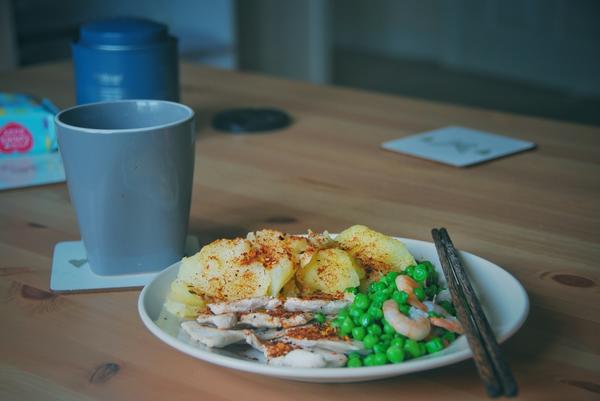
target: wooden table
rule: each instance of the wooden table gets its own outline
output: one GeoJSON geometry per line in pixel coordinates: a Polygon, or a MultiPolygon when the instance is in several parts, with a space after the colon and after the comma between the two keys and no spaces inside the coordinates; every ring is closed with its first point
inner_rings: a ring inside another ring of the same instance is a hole
{"type": "MultiPolygon", "coordinates": [[[[512,273],[528,289],[532,312],[523,328],[503,345],[521,387],[521,400],[583,400],[600,399],[600,294],[600,132],[598,128],[330,87],[323,87],[248,74],[221,71],[186,64],[182,68],[182,100],[198,113],[197,157],[190,229],[205,242],[267,226],[291,232],[327,229],[334,232],[359,222],[390,234],[429,241],[432,226],[447,226],[458,247],[493,261],[512,273]],[[379,150],[382,141],[451,124],[473,127],[536,142],[537,150],[465,169],[459,169],[379,150]],[[208,124],[213,113],[233,106],[265,106],[283,107],[296,121],[289,129],[268,135],[232,136],[213,131],[208,124]]],[[[136,313],[137,291],[59,295],[48,291],[53,244],[79,238],[76,219],[64,184],[0,192],[0,400],[294,400],[487,399],[472,361],[378,382],[337,385],[296,383],[228,370],[198,361],[169,348],[146,331],[136,313]]],[[[0,75],[0,90],[28,92],[54,100],[61,108],[74,104],[71,65],[58,63],[0,75]]]]}

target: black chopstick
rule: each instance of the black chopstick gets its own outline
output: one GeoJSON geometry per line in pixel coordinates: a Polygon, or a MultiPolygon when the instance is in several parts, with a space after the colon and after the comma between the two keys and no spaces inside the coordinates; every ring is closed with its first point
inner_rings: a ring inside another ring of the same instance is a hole
{"type": "Polygon", "coordinates": [[[472,351],[478,372],[490,397],[497,397],[501,395],[511,397],[517,394],[518,388],[510,369],[503,357],[497,342],[477,297],[471,285],[455,248],[446,230],[442,228],[438,230],[433,228],[432,234],[457,314],[458,319],[464,327],[467,340],[472,351]]]}

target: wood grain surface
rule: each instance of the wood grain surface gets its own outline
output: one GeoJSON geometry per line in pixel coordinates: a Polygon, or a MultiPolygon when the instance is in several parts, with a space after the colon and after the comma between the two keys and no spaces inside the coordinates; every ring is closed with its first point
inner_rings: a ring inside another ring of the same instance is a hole
{"type": "MultiPolygon", "coordinates": [[[[182,100],[198,113],[197,157],[190,229],[204,243],[220,237],[232,237],[260,227],[271,227],[290,232],[327,229],[334,232],[360,222],[389,234],[430,241],[431,227],[447,226],[457,247],[498,263],[524,284],[531,301],[531,313],[523,328],[502,346],[519,382],[521,400],[600,400],[600,296],[600,128],[330,87],[324,87],[254,75],[214,70],[202,66],[182,65],[182,100]],[[379,150],[380,142],[451,124],[483,129],[538,143],[538,149],[464,170],[379,150]],[[208,126],[215,111],[237,106],[272,106],[286,109],[295,119],[290,128],[270,135],[233,136],[215,132],[208,126]]],[[[445,399],[478,400],[487,399],[472,361],[386,380],[359,384],[311,384],[272,379],[213,366],[181,354],[160,342],[144,329],[135,309],[139,291],[60,295],[48,292],[52,251],[56,242],[79,239],[76,219],[64,183],[0,193],[0,399],[5,400],[324,400],[445,399]]],[[[50,98],[62,108],[74,104],[72,67],[65,62],[0,74],[0,90],[26,92],[50,98]]]]}

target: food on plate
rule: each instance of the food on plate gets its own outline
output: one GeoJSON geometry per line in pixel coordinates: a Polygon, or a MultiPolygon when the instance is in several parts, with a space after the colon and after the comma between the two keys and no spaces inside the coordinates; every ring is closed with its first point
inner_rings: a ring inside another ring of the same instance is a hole
{"type": "Polygon", "coordinates": [[[400,241],[394,238],[370,229],[362,225],[355,225],[343,231],[336,237],[336,241],[341,249],[346,251],[360,262],[367,270],[367,280],[363,281],[367,285],[374,281],[381,279],[385,274],[391,271],[401,272],[407,267],[416,264],[414,257],[408,251],[405,245],[400,241]]]}
{"type": "Polygon", "coordinates": [[[296,279],[300,287],[304,289],[304,293],[311,292],[330,294],[335,294],[343,291],[347,288],[360,286],[360,279],[365,277],[365,271],[352,256],[345,251],[337,248],[328,248],[316,252],[311,261],[299,270],[296,274],[296,279]]]}
{"type": "Polygon", "coordinates": [[[326,232],[316,233],[310,231],[305,235],[291,235],[267,229],[249,233],[245,238],[221,239],[204,246],[197,254],[182,260],[177,278],[173,281],[164,306],[165,310],[182,319],[181,332],[191,340],[209,347],[226,347],[233,344],[245,343],[261,353],[266,363],[277,366],[314,368],[347,366],[351,367],[380,365],[399,362],[439,351],[448,346],[462,331],[447,293],[438,282],[437,273],[432,264],[426,261],[417,263],[401,241],[363,226],[352,226],[334,238],[326,232]]]}
{"type": "Polygon", "coordinates": [[[448,290],[441,287],[434,267],[430,262],[424,261],[408,267],[401,272],[391,271],[377,281],[372,282],[365,292],[357,292],[351,305],[341,310],[332,321],[331,325],[339,330],[339,336],[346,336],[361,342],[367,352],[351,354],[347,362],[348,367],[372,366],[396,363],[441,351],[455,341],[457,335],[463,334],[462,326],[455,316],[454,308],[449,300],[448,290]]]}

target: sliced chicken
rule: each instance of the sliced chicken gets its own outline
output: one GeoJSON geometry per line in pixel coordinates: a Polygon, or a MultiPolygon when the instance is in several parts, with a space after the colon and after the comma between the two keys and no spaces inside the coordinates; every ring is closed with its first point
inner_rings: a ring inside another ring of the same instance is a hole
{"type": "Polygon", "coordinates": [[[278,298],[265,296],[261,297],[246,298],[234,301],[214,303],[208,304],[209,309],[216,315],[227,313],[249,312],[261,309],[271,310],[281,306],[282,302],[278,298]]]}
{"type": "Polygon", "coordinates": [[[317,348],[311,349],[302,349],[295,345],[279,340],[264,341],[255,336],[253,332],[249,330],[245,330],[247,343],[256,349],[264,353],[268,365],[302,368],[338,367],[345,365],[347,359],[345,355],[317,348]]]}
{"type": "Polygon", "coordinates": [[[222,348],[229,345],[246,341],[247,343],[247,338],[250,334],[255,337],[263,341],[279,338],[283,335],[281,330],[234,330],[220,329],[199,324],[197,321],[186,321],[181,323],[181,327],[188,336],[194,340],[199,342],[209,347],[222,348]]]}
{"type": "Polygon", "coordinates": [[[282,356],[268,360],[268,364],[270,365],[286,367],[305,368],[322,368],[327,367],[327,362],[323,356],[310,350],[300,349],[296,349],[282,356]]]}
{"type": "Polygon", "coordinates": [[[281,327],[285,328],[289,328],[304,325],[310,322],[313,318],[315,314],[309,313],[294,313],[292,312],[281,317],[281,327]]]}
{"type": "Polygon", "coordinates": [[[204,325],[209,324],[213,325],[219,329],[229,329],[235,327],[238,322],[237,314],[233,313],[225,313],[217,315],[209,314],[200,314],[196,319],[197,322],[204,325]]]}
{"type": "Polygon", "coordinates": [[[347,339],[339,337],[335,329],[329,326],[313,325],[306,325],[287,329],[283,331],[283,335],[277,340],[285,341],[303,348],[318,348],[339,353],[347,353],[355,351],[362,351],[364,348],[361,342],[347,339]]]}
{"type": "Polygon", "coordinates": [[[251,326],[257,328],[277,328],[281,327],[281,319],[276,316],[271,316],[270,314],[262,312],[252,312],[248,313],[240,314],[239,319],[239,323],[251,326]]]}
{"type": "Polygon", "coordinates": [[[246,339],[246,334],[241,330],[224,330],[201,325],[195,321],[187,321],[181,323],[181,327],[192,339],[201,343],[209,347],[221,348],[235,343],[244,342],[246,339]]]}
{"type": "Polygon", "coordinates": [[[286,311],[297,312],[320,312],[327,315],[332,315],[336,314],[345,307],[351,304],[352,301],[350,296],[348,296],[343,299],[334,299],[330,300],[324,299],[306,299],[293,297],[289,297],[284,301],[283,307],[286,311]]]}
{"type": "Polygon", "coordinates": [[[327,367],[341,367],[345,366],[348,358],[343,353],[335,352],[329,350],[318,348],[313,348],[311,351],[320,355],[324,358],[327,363],[327,367]]]}
{"type": "Polygon", "coordinates": [[[256,312],[241,314],[239,317],[239,323],[246,324],[258,328],[278,328],[282,327],[285,328],[298,326],[306,324],[313,319],[313,314],[305,313],[285,312],[281,313],[273,311],[274,312],[256,312]]]}

